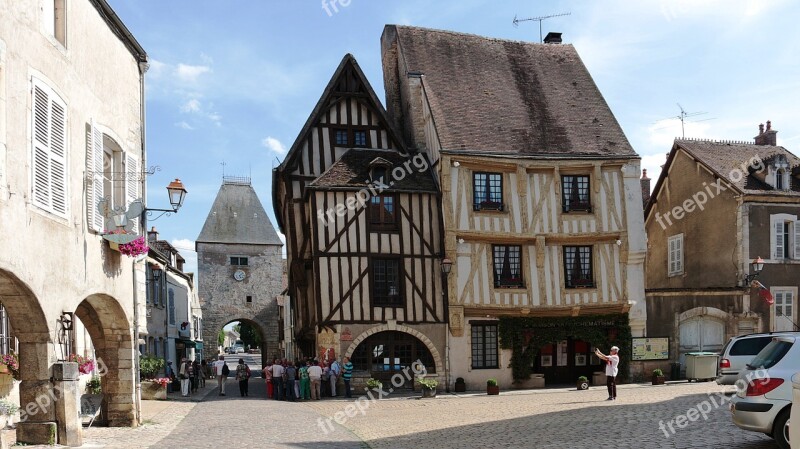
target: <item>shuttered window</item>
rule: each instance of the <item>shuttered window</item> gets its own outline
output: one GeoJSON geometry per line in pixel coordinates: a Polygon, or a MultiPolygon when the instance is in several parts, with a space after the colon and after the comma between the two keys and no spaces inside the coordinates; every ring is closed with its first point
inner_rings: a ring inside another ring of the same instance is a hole
{"type": "MultiPolygon", "coordinates": [[[[125,166],[124,165],[125,179],[124,177],[126,198],[125,199],[126,211],[130,204],[140,198],[140,174],[139,159],[133,154],[127,151],[124,156],[125,166]]],[[[140,232],[139,226],[139,221],[138,218],[133,220],[132,231],[137,234],[140,232]]]]}
{"type": "Polygon", "coordinates": [[[33,78],[32,83],[32,159],[32,188],[31,197],[34,205],[53,214],[63,218],[68,218],[67,165],[66,106],[62,99],[50,88],[40,80],[33,78]]]}
{"type": "Polygon", "coordinates": [[[673,276],[683,274],[683,234],[679,234],[668,238],[668,275],[673,276]]]}

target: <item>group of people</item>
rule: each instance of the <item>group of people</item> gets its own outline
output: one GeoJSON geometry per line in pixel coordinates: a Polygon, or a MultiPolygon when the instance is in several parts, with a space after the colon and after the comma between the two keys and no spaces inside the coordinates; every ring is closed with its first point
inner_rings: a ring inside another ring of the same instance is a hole
{"type": "Polygon", "coordinates": [[[176,380],[180,380],[180,389],[182,396],[186,397],[195,392],[200,388],[205,387],[205,383],[206,361],[190,360],[184,356],[180,361],[180,365],[177,374],[175,372],[172,366],[172,361],[168,361],[166,371],[167,377],[173,380],[173,386],[176,380]]]}
{"type": "Polygon", "coordinates": [[[293,362],[286,359],[276,359],[263,368],[262,373],[266,383],[268,399],[291,401],[304,400],[319,400],[324,396],[337,397],[337,384],[340,377],[343,381],[345,398],[351,398],[352,394],[350,385],[353,369],[353,365],[346,356],[340,364],[336,359],[326,362],[310,358],[293,362]]]}

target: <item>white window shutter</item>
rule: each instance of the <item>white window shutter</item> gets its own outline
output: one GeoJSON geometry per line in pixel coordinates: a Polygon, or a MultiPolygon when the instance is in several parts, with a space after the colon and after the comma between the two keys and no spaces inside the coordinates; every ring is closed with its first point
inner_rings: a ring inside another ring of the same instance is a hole
{"type": "Polygon", "coordinates": [[[794,245],[794,259],[800,259],[800,222],[796,221],[792,223],[793,231],[794,245]]]}
{"type": "Polygon", "coordinates": [[[680,237],[675,239],[676,251],[676,256],[675,254],[676,259],[675,263],[676,267],[676,273],[679,273],[683,271],[683,249],[682,247],[683,241],[682,237],[680,237]]]}
{"type": "MultiPolygon", "coordinates": [[[[87,192],[91,191],[91,200],[88,209],[91,213],[90,226],[97,232],[104,232],[106,218],[98,210],[97,206],[98,202],[106,196],[113,192],[104,192],[104,158],[103,135],[102,131],[98,128],[92,119],[91,126],[90,151],[87,163],[92,174],[91,185],[87,192]]],[[[113,167],[108,168],[113,172],[113,167]]],[[[110,201],[111,197],[106,199],[110,201]]]]}
{"type": "Polygon", "coordinates": [[[31,196],[33,204],[56,215],[66,218],[68,213],[67,182],[67,166],[66,161],[67,147],[66,124],[66,105],[50,88],[34,78],[32,82],[32,138],[33,142],[32,167],[32,189],[31,196]]]}
{"type": "MultiPolygon", "coordinates": [[[[139,159],[134,154],[126,152],[125,155],[125,176],[126,198],[126,211],[131,203],[140,198],[140,184],[139,180],[141,171],[139,165],[139,159]]],[[[133,228],[134,232],[139,233],[139,217],[135,218],[130,218],[134,221],[133,228]]]]}
{"type": "Polygon", "coordinates": [[[50,133],[51,167],[50,177],[51,177],[51,203],[53,212],[61,216],[66,217],[68,209],[67,187],[66,140],[66,106],[56,95],[51,95],[51,118],[50,133]]]}
{"type": "Polygon", "coordinates": [[[774,226],[775,240],[775,250],[774,259],[783,259],[784,251],[784,236],[783,231],[784,221],[777,221],[774,226]]]}
{"type": "Polygon", "coordinates": [[[34,82],[33,89],[33,124],[32,135],[33,139],[32,176],[32,202],[41,208],[49,210],[51,201],[50,194],[50,168],[49,145],[49,95],[48,91],[34,82]]]}

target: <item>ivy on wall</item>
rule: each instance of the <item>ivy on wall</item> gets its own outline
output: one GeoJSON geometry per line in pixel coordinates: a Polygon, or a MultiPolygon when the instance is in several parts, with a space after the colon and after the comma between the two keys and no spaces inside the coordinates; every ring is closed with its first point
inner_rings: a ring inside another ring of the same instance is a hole
{"type": "Polygon", "coordinates": [[[629,372],[628,366],[631,359],[631,331],[627,314],[615,314],[611,315],[601,315],[570,317],[499,317],[499,334],[501,348],[512,350],[511,364],[513,379],[524,380],[530,377],[535,359],[542,347],[548,344],[555,344],[570,337],[585,341],[607,354],[610,347],[615,345],[620,348],[619,374],[622,380],[627,380],[629,372]]]}

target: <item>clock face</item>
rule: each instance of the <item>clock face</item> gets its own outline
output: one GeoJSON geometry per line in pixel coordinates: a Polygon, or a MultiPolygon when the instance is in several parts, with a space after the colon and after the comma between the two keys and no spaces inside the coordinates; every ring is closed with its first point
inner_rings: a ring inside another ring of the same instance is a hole
{"type": "Polygon", "coordinates": [[[245,280],[243,279],[247,276],[246,275],[244,271],[240,269],[240,270],[235,271],[233,276],[235,280],[240,281],[245,280]]]}

